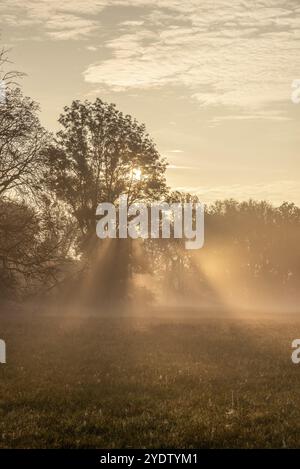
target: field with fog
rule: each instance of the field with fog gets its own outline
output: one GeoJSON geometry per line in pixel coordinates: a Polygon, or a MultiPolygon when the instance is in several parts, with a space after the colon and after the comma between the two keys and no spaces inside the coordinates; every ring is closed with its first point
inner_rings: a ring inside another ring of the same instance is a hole
{"type": "Polygon", "coordinates": [[[112,317],[78,313],[45,314],[43,308],[24,314],[20,306],[15,312],[10,306],[10,314],[1,313],[1,337],[5,338],[7,349],[7,365],[0,365],[0,447],[99,448],[150,448],[295,447],[300,445],[300,406],[299,367],[291,362],[291,341],[300,334],[300,321],[294,316],[273,318],[261,314],[260,319],[220,315],[214,311],[191,312],[183,308],[162,318],[156,317],[163,312],[152,310],[148,317],[112,317]]]}
{"type": "MultiPolygon", "coordinates": [[[[113,87],[117,94],[109,93],[109,84],[84,91],[76,87],[75,68],[69,64],[70,50],[66,61],[38,41],[38,48],[14,33],[20,47],[27,43],[32,57],[27,63],[39,84],[25,87],[47,99],[40,104],[23,93],[20,74],[11,62],[11,52],[0,44],[0,344],[7,343],[7,364],[0,364],[0,448],[171,448],[300,447],[300,365],[291,364],[292,341],[300,336],[300,210],[298,192],[298,142],[294,138],[296,121],[281,104],[291,89],[286,79],[279,85],[280,95],[267,90],[274,103],[280,103],[279,111],[269,108],[262,92],[250,94],[259,97],[259,106],[249,106],[249,90],[243,61],[238,60],[233,82],[236,94],[226,81],[223,96],[218,82],[203,90],[203,113],[212,104],[211,111],[203,115],[189,105],[192,98],[200,95],[194,85],[188,93],[188,108],[184,107],[181,87],[173,86],[184,73],[185,56],[168,53],[181,69],[174,82],[167,65],[167,105],[145,90],[137,101],[133,85],[125,103],[124,65],[113,87]],[[218,114],[217,100],[229,104],[234,96],[244,96],[235,76],[240,68],[247,99],[236,106],[244,112],[235,115],[232,105],[218,114]],[[59,93],[52,87],[55,55],[59,58],[59,70],[65,62],[73,77],[59,82],[59,93]],[[34,56],[39,48],[50,65],[45,81],[36,71],[34,56]],[[180,89],[179,113],[173,109],[172,95],[180,89]],[[145,117],[158,143],[153,140],[144,123],[135,119],[145,117]],[[285,129],[291,132],[284,135],[277,126],[283,120],[285,129]],[[121,105],[103,101],[110,96],[121,105]],[[274,120],[276,127],[260,127],[274,120]],[[63,81],[73,96],[63,91],[63,81]]],[[[234,47],[238,35],[224,34],[233,47],[220,47],[220,34],[216,40],[217,47],[204,47],[199,60],[193,56],[192,63],[213,64],[213,74],[187,68],[189,77],[206,77],[229,75],[211,55],[211,50],[245,51],[245,47],[234,47]]],[[[145,51],[160,50],[164,44],[176,44],[177,27],[172,26],[165,39],[159,32],[159,47],[150,44],[152,34],[137,33],[144,43],[140,45],[127,34],[120,42],[145,51]]],[[[150,63],[150,85],[160,90],[160,80],[151,60],[138,61],[138,80],[129,70],[128,77],[140,88],[142,75],[150,63]]],[[[258,76],[265,78],[262,87],[257,83],[253,91],[266,89],[265,61],[258,57],[257,65],[252,65],[255,48],[251,41],[249,64],[258,76]]],[[[117,47],[103,37],[104,42],[115,56],[133,63],[136,57],[117,47]]],[[[244,40],[274,35],[268,28],[267,34],[242,34],[244,40]]],[[[192,38],[209,37],[218,22],[214,20],[206,36],[193,31],[192,38]]],[[[122,21],[113,26],[114,36],[132,21],[122,21]]],[[[43,15],[48,37],[59,38],[43,15]]],[[[60,40],[83,35],[59,31],[60,40]]],[[[148,12],[141,24],[152,24],[148,12]]],[[[40,30],[28,35],[41,40],[40,30]]],[[[32,26],[22,9],[25,24],[32,26]]],[[[269,49],[282,54],[283,49],[274,47],[269,49]]],[[[81,66],[81,79],[88,77],[81,66]]],[[[265,41],[257,50],[267,50],[265,41]]],[[[42,9],[36,7],[29,19],[42,9]]],[[[75,47],[78,52],[92,47],[75,47]]],[[[83,25],[71,17],[71,24],[83,25]]],[[[63,49],[63,41],[59,41],[59,54],[63,49]]],[[[8,21],[10,28],[19,21],[8,21]]],[[[290,78],[292,70],[284,65],[290,78]]]]}

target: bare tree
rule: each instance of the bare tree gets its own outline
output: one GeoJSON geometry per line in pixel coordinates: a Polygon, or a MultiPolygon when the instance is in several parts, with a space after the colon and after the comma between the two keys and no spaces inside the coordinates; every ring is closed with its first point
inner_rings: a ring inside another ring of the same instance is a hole
{"type": "Polygon", "coordinates": [[[10,52],[6,49],[2,48],[1,50],[0,48],[0,80],[4,85],[6,89],[9,89],[16,86],[18,78],[20,78],[24,76],[24,74],[18,71],[14,70],[7,70],[7,67],[10,67],[11,63],[8,58],[8,52],[10,52]]]}
{"type": "Polygon", "coordinates": [[[2,50],[0,54],[0,79],[5,86],[5,99],[0,100],[0,290],[14,292],[31,291],[54,286],[62,277],[62,269],[70,260],[69,252],[72,246],[73,234],[72,223],[66,213],[55,205],[55,197],[48,194],[42,182],[42,177],[45,169],[44,160],[44,152],[49,142],[50,136],[41,125],[38,116],[39,106],[28,97],[24,97],[21,91],[16,85],[16,79],[22,75],[14,71],[5,72],[9,62],[6,51],[2,50]]]}
{"type": "Polygon", "coordinates": [[[41,126],[37,115],[38,109],[38,105],[29,98],[23,96],[21,91],[17,88],[8,91],[4,102],[0,104],[0,196],[7,195],[13,192],[28,191],[36,190],[39,182],[43,165],[43,150],[47,144],[49,137],[48,133],[41,126]]]}
{"type": "Polygon", "coordinates": [[[19,201],[0,198],[0,285],[1,297],[8,295],[21,296],[39,292],[44,292],[56,285],[65,278],[68,268],[73,263],[70,254],[74,233],[72,223],[67,215],[62,213],[52,202],[45,200],[44,206],[40,205],[39,210],[19,201]]]}

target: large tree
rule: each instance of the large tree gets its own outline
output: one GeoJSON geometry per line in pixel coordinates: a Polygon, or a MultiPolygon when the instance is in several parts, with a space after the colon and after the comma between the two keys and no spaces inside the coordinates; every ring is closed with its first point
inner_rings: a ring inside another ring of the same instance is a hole
{"type": "MultiPolygon", "coordinates": [[[[59,119],[62,128],[58,133],[54,144],[48,153],[49,172],[47,176],[51,189],[54,189],[58,197],[64,201],[77,221],[81,233],[79,247],[90,264],[95,264],[101,243],[96,237],[96,207],[101,202],[115,202],[122,193],[127,195],[129,204],[138,201],[149,201],[162,199],[166,190],[165,174],[166,162],[161,157],[145,128],[129,115],[125,115],[112,104],[108,104],[97,98],[95,102],[84,102],[74,101],[70,107],[65,107],[64,112],[59,119]]],[[[117,240],[112,242],[109,250],[97,265],[95,275],[98,280],[97,290],[105,291],[110,296],[124,297],[130,262],[130,242],[123,240],[117,240]]]]}

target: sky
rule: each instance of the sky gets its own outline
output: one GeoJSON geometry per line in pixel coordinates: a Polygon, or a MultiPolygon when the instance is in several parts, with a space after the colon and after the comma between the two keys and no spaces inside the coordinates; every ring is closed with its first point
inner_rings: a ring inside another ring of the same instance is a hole
{"type": "Polygon", "coordinates": [[[277,205],[285,201],[292,201],[300,205],[300,107],[298,91],[291,86],[294,80],[300,79],[300,0],[103,0],[21,0],[0,0],[0,27],[2,44],[11,49],[10,56],[15,68],[28,74],[21,82],[25,93],[40,103],[42,124],[54,131],[58,128],[57,120],[65,105],[69,105],[73,99],[100,99],[116,103],[121,110],[132,115],[145,124],[161,154],[169,160],[167,179],[170,187],[198,194],[203,202],[232,197],[242,200],[251,198],[268,200],[277,205]]]}

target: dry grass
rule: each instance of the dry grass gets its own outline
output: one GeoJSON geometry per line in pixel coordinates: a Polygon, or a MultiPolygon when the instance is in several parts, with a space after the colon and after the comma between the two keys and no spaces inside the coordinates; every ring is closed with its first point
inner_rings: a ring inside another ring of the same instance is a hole
{"type": "Polygon", "coordinates": [[[296,447],[300,445],[300,367],[291,363],[291,340],[300,335],[300,323],[263,321],[259,322],[224,319],[159,320],[64,317],[38,317],[13,314],[2,316],[0,335],[7,343],[7,364],[0,367],[0,448],[21,447],[161,448],[246,447],[296,447]]]}

